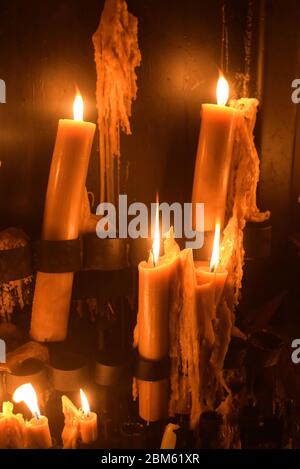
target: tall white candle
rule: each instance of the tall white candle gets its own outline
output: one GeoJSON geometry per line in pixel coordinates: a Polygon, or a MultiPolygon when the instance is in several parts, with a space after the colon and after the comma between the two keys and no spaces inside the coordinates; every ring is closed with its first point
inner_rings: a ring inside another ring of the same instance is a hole
{"type": "Polygon", "coordinates": [[[193,203],[205,203],[205,231],[213,231],[218,219],[223,227],[226,205],[228,180],[230,171],[235,130],[236,123],[239,112],[231,107],[226,106],[228,98],[229,90],[228,85],[224,77],[220,77],[217,87],[217,105],[211,104],[202,104],[202,114],[201,129],[195,167],[192,199],[193,203]]]}
{"type": "MultiPolygon", "coordinates": [[[[83,121],[83,104],[81,96],[76,96],[74,103],[74,120],[60,120],[59,122],[56,140],[51,166],[48,184],[45,206],[42,239],[47,240],[69,240],[78,238],[80,225],[85,184],[90,156],[95,130],[95,124],[83,121]]],[[[38,341],[62,341],[66,338],[73,280],[73,273],[61,273],[57,274],[38,272],[34,296],[30,333],[32,338],[38,341]]]]}

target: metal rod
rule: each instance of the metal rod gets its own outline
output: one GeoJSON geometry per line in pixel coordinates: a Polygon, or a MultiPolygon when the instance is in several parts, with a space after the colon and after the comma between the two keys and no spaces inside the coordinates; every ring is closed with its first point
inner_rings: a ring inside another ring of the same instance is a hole
{"type": "Polygon", "coordinates": [[[265,24],[266,8],[266,0],[260,0],[259,5],[258,31],[257,56],[257,74],[256,78],[257,98],[261,102],[263,98],[264,74],[265,50],[265,36],[266,28],[265,24]]]}

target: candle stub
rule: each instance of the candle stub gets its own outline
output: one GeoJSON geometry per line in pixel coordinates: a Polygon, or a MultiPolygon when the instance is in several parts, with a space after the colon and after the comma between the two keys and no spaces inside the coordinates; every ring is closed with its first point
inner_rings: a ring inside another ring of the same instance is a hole
{"type": "Polygon", "coordinates": [[[95,412],[91,412],[88,401],[84,392],[80,390],[82,406],[79,410],[67,396],[62,396],[62,409],[65,416],[65,425],[62,433],[63,447],[66,449],[76,449],[80,440],[84,445],[89,445],[97,441],[98,437],[97,415],[95,412]]]}
{"type": "Polygon", "coordinates": [[[18,403],[24,401],[30,410],[33,416],[31,420],[25,422],[26,447],[32,449],[49,449],[52,445],[52,441],[49,428],[48,421],[47,417],[41,415],[38,404],[36,392],[31,384],[27,382],[27,384],[22,385],[16,389],[13,396],[13,400],[18,403]]]}

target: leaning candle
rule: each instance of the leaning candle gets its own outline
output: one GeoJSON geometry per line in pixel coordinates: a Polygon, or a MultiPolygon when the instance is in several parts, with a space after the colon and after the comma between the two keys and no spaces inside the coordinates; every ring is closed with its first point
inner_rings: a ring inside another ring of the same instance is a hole
{"type": "MultiPolygon", "coordinates": [[[[171,255],[159,257],[160,245],[158,208],[157,204],[155,231],[152,256],[148,262],[141,262],[139,265],[139,295],[138,318],[138,347],[139,355],[150,362],[159,362],[168,357],[169,351],[169,320],[170,294],[171,284],[177,271],[179,260],[177,253],[172,253],[171,255]]],[[[161,420],[167,416],[168,410],[169,377],[157,380],[153,379],[149,376],[148,380],[138,379],[139,409],[139,414],[145,421],[150,422],[161,420]]]]}
{"type": "Polygon", "coordinates": [[[13,395],[13,400],[17,403],[24,401],[30,410],[33,416],[31,420],[25,422],[26,440],[26,448],[33,449],[46,449],[51,448],[52,442],[47,417],[41,415],[38,404],[36,392],[31,384],[27,382],[27,384],[22,385],[16,389],[13,395]]]}
{"type": "MultiPolygon", "coordinates": [[[[95,129],[95,124],[83,121],[83,103],[81,97],[77,96],[74,103],[74,120],[63,119],[59,121],[55,146],[51,165],[46,198],[42,236],[44,240],[70,240],[78,237],[81,220],[82,207],[85,184],[91,150],[95,129]]],[[[37,272],[36,284],[33,303],[30,336],[38,341],[62,341],[66,338],[73,280],[73,273],[49,273],[37,272]]]]}
{"type": "Polygon", "coordinates": [[[192,199],[193,203],[205,203],[205,231],[213,231],[217,220],[219,219],[222,227],[224,222],[227,194],[227,188],[230,171],[236,122],[239,112],[231,107],[226,106],[229,94],[229,89],[228,84],[224,77],[220,77],[217,87],[217,105],[207,104],[202,104],[202,116],[201,129],[195,167],[192,199]]]}
{"type": "Polygon", "coordinates": [[[80,388],[81,405],[81,409],[78,409],[67,396],[62,396],[62,400],[63,412],[65,416],[65,425],[62,433],[63,447],[66,449],[76,449],[79,439],[84,445],[89,445],[98,440],[97,414],[95,412],[91,412],[88,400],[84,392],[80,388]]]}

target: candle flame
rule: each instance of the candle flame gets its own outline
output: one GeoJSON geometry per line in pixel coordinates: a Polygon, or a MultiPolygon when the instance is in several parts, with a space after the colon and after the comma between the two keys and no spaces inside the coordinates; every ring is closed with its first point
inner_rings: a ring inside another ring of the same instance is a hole
{"type": "Polygon", "coordinates": [[[152,247],[153,261],[154,265],[158,265],[157,264],[159,258],[160,248],[160,238],[159,219],[159,205],[158,196],[157,194],[156,201],[156,208],[155,223],[154,238],[152,247]]]}
{"type": "Polygon", "coordinates": [[[82,96],[80,94],[78,92],[74,100],[73,107],[73,112],[74,120],[77,121],[83,121],[83,112],[84,108],[82,96]]]}
{"type": "Polygon", "coordinates": [[[41,415],[40,410],[38,404],[37,396],[36,392],[33,387],[30,383],[28,383],[20,386],[16,389],[13,395],[13,398],[14,402],[19,403],[23,401],[24,401],[27,406],[31,412],[33,416],[39,419],[41,415]]]}
{"type": "Polygon", "coordinates": [[[217,104],[221,106],[225,106],[228,100],[229,96],[229,86],[227,81],[223,75],[221,75],[218,80],[216,93],[217,95],[217,104]]]}
{"type": "Polygon", "coordinates": [[[216,272],[220,259],[220,223],[218,222],[216,223],[214,241],[211,259],[210,266],[211,273],[212,272],[216,272]]]}
{"type": "Polygon", "coordinates": [[[82,410],[85,416],[88,417],[90,413],[90,408],[89,403],[87,397],[82,389],[80,389],[81,405],[82,410]]]}

